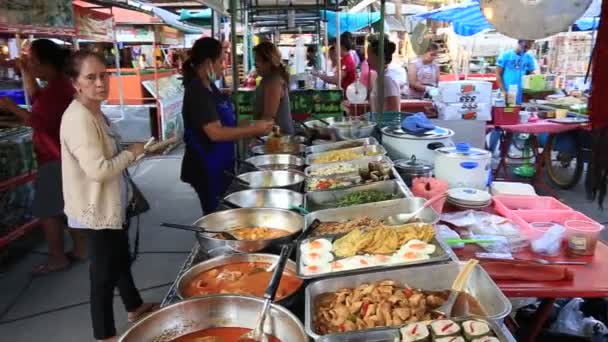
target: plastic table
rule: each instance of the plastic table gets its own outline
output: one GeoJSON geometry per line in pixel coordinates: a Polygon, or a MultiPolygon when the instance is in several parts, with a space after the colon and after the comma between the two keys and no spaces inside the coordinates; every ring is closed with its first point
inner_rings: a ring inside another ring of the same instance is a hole
{"type": "MultiPolygon", "coordinates": [[[[555,298],[571,298],[578,297],[591,298],[608,297],[608,250],[608,245],[602,242],[598,242],[594,257],[578,257],[574,258],[566,257],[565,251],[562,251],[561,256],[551,258],[546,256],[542,258],[553,261],[584,261],[590,263],[584,266],[574,265],[567,266],[574,274],[574,279],[570,281],[539,282],[517,281],[497,281],[497,285],[508,298],[537,297],[542,300],[532,322],[528,328],[524,330],[518,341],[535,341],[551,313],[555,298]]],[[[475,252],[481,251],[481,248],[475,245],[467,245],[464,249],[454,250],[461,260],[467,260],[475,256],[475,252]]],[[[514,258],[528,259],[540,257],[529,250],[518,253],[514,254],[514,258]]]]}
{"type": "MultiPolygon", "coordinates": [[[[500,143],[500,158],[499,163],[494,172],[494,179],[497,179],[502,169],[504,178],[508,180],[508,176],[507,161],[509,149],[515,134],[531,134],[532,149],[534,157],[536,172],[532,182],[538,182],[540,186],[545,184],[542,176],[544,151],[541,153],[537,134],[546,133],[551,137],[557,134],[580,129],[587,129],[590,127],[588,123],[580,124],[569,124],[552,122],[548,120],[539,120],[536,122],[532,122],[523,124],[507,125],[489,125],[488,129],[496,128],[502,131],[500,143]]],[[[548,189],[550,188],[544,185],[544,188],[548,189]]]]}

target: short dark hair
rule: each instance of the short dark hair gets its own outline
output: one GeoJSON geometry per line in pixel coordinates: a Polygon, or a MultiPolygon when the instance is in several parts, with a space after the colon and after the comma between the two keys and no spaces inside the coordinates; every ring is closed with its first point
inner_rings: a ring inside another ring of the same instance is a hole
{"type": "Polygon", "coordinates": [[[61,47],[54,42],[48,39],[37,39],[32,42],[30,47],[30,51],[33,52],[40,63],[44,65],[49,65],[58,72],[63,71],[66,66],[67,61],[70,55],[70,51],[61,47]]]}
{"type": "MultiPolygon", "coordinates": [[[[385,64],[390,64],[392,61],[392,56],[396,50],[396,44],[390,41],[387,36],[384,36],[384,44],[383,48],[384,52],[384,60],[385,64]]],[[[370,45],[371,51],[378,55],[379,51],[379,45],[380,37],[376,37],[371,38],[370,45]]]]}
{"type": "Polygon", "coordinates": [[[347,32],[342,33],[340,36],[340,42],[341,48],[345,50],[346,51],[352,50],[354,47],[353,38],[351,33],[347,31],[347,32]]]}
{"type": "Polygon", "coordinates": [[[104,56],[92,51],[86,50],[80,50],[73,53],[70,57],[65,70],[66,74],[73,80],[77,79],[80,74],[83,63],[85,59],[89,58],[93,58],[97,60],[105,66],[106,62],[104,56]]]}
{"type": "Polygon", "coordinates": [[[436,43],[430,43],[428,47],[426,52],[432,52],[439,51],[439,49],[440,49],[438,44],[436,43]]]}

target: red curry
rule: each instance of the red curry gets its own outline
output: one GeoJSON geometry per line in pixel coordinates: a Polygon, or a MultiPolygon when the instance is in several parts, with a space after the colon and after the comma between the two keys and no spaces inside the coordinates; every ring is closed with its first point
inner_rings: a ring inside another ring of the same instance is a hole
{"type": "MultiPolygon", "coordinates": [[[[210,328],[194,332],[180,337],[171,342],[237,342],[244,342],[238,338],[252,329],[233,327],[222,327],[220,328],[210,328]]],[[[282,341],[272,335],[269,339],[269,342],[280,342],[282,341]]]]}
{"type": "MultiPolygon", "coordinates": [[[[241,263],[234,263],[220,266],[202,273],[198,275],[187,284],[184,293],[187,298],[197,296],[211,294],[242,294],[263,297],[265,291],[271,279],[272,273],[265,270],[271,265],[268,263],[254,262],[245,262],[241,263]]],[[[284,271],[276,295],[276,300],[279,300],[295,292],[302,284],[302,280],[294,275],[284,271]]]]}

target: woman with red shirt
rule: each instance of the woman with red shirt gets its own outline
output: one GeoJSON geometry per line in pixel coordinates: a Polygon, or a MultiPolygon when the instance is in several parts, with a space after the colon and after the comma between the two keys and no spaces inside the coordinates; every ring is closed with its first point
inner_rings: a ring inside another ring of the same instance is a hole
{"type": "Polygon", "coordinates": [[[329,57],[335,69],[334,71],[334,75],[330,76],[319,72],[315,70],[312,71],[312,74],[327,83],[338,85],[338,83],[343,90],[346,90],[350,84],[354,83],[356,79],[356,65],[350,52],[353,47],[352,41],[346,36],[342,35],[340,38],[341,49],[340,53],[341,63],[340,61],[341,68],[340,79],[338,79],[338,73],[337,68],[338,62],[338,58],[335,45],[331,46],[329,50],[329,57]]]}
{"type": "Polygon", "coordinates": [[[85,258],[85,238],[82,232],[74,230],[69,230],[73,240],[73,250],[66,255],[64,251],[64,235],[65,223],[62,184],[59,132],[62,114],[74,98],[74,90],[71,82],[67,76],[62,73],[69,52],[48,39],[39,39],[32,42],[28,55],[23,57],[18,63],[26,89],[32,100],[31,112],[21,108],[7,98],[0,98],[0,108],[11,112],[33,129],[33,143],[38,163],[38,173],[35,185],[35,197],[32,209],[33,215],[41,219],[46,239],[49,245],[49,250],[47,263],[34,267],[34,274],[44,274],[64,269],[69,266],[70,262],[85,258]],[[47,82],[43,89],[37,85],[36,78],[47,82]]]}

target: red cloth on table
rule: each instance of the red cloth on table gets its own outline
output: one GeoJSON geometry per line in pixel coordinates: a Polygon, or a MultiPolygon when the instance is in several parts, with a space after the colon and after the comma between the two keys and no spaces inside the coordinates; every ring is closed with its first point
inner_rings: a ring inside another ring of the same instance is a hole
{"type": "Polygon", "coordinates": [[[32,98],[32,114],[28,123],[33,128],[33,134],[32,141],[37,159],[39,165],[52,161],[61,161],[60,148],[59,133],[62,115],[73,99],[75,92],[71,81],[65,76],[61,75],[48,82],[47,86],[39,90],[32,98]]]}
{"type": "Polygon", "coordinates": [[[341,86],[343,90],[346,90],[348,86],[354,82],[356,78],[356,68],[354,60],[350,54],[347,54],[341,58],[341,66],[342,70],[341,73],[341,86]]]}
{"type": "Polygon", "coordinates": [[[544,265],[526,261],[517,261],[511,260],[509,261],[482,261],[482,266],[494,280],[510,280],[533,281],[551,281],[572,280],[574,276],[574,273],[566,267],[554,265],[544,265]]]}
{"type": "Polygon", "coordinates": [[[537,134],[546,133],[555,134],[577,129],[588,126],[585,124],[567,124],[554,122],[547,120],[537,120],[539,121],[526,123],[511,125],[496,125],[496,127],[499,127],[504,130],[513,133],[520,133],[537,134]]]}

